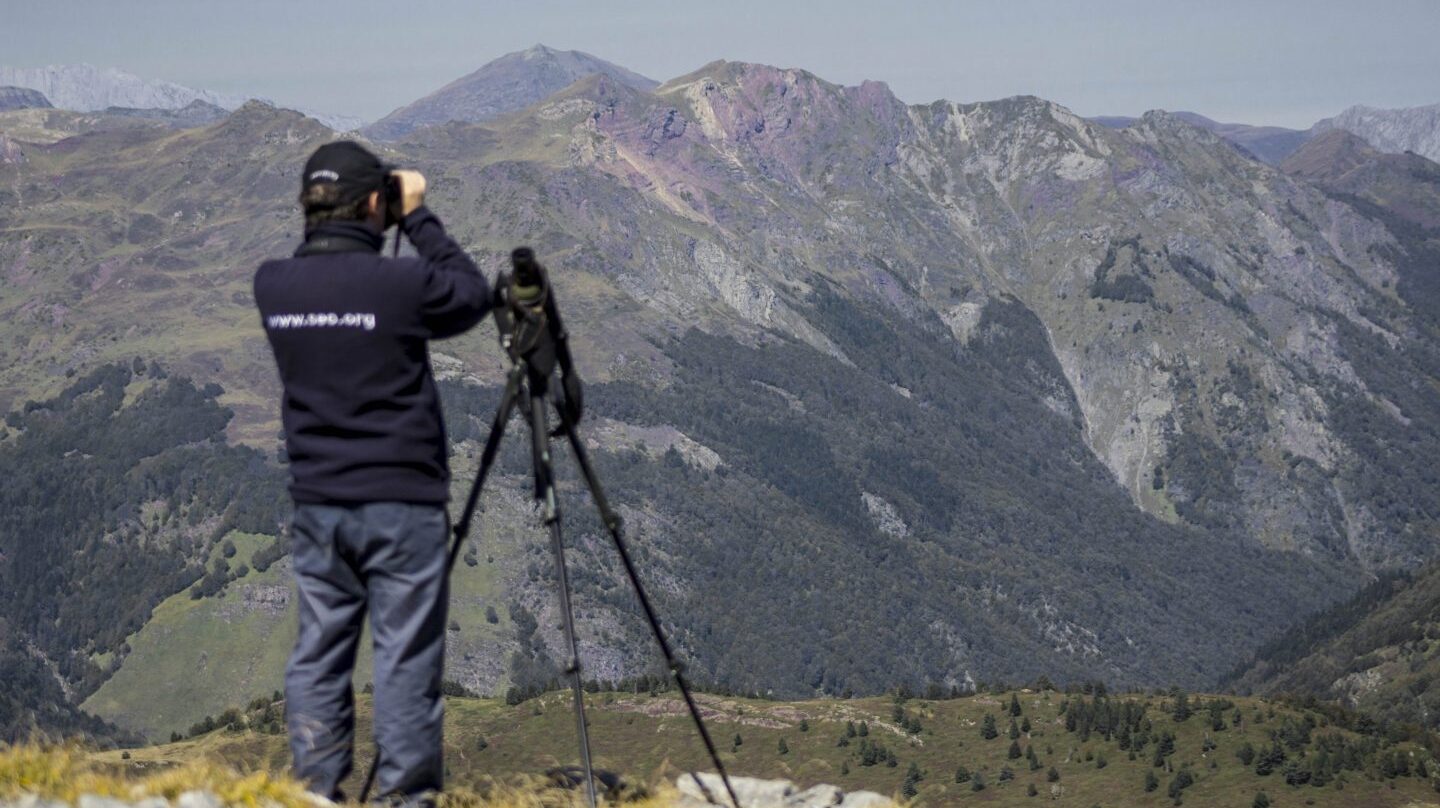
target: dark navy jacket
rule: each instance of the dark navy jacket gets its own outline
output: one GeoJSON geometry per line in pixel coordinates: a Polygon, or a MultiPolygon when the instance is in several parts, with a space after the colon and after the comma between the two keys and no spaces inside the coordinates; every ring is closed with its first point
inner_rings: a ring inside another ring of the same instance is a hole
{"type": "Polygon", "coordinates": [[[292,474],[291,493],[296,502],[327,503],[382,501],[443,502],[448,499],[447,441],[426,341],[456,335],[476,325],[491,308],[490,290],[484,276],[428,209],[421,207],[403,220],[402,229],[420,257],[386,258],[377,253],[382,237],[360,224],[326,224],[311,233],[294,257],[262,263],[254,279],[254,294],[284,388],[282,414],[292,474]]]}

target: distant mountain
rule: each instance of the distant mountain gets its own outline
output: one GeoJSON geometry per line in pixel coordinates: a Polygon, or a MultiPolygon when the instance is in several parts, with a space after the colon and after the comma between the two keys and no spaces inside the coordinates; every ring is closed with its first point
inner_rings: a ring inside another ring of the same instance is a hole
{"type": "MultiPolygon", "coordinates": [[[[251,97],[232,94],[223,94],[189,87],[162,80],[147,79],[116,68],[100,68],[85,63],[32,68],[0,67],[0,86],[7,85],[39,91],[54,107],[81,112],[101,112],[113,110],[181,110],[199,102],[212,109],[235,110],[251,97]]],[[[354,117],[307,110],[300,110],[336,131],[357,130],[365,121],[354,117]]],[[[190,119],[194,121],[194,114],[205,107],[191,109],[190,119]]],[[[163,114],[149,117],[164,118],[163,114]]]]}
{"type": "Polygon", "coordinates": [[[1093,116],[1087,119],[1092,122],[1110,128],[1119,129],[1126,128],[1140,121],[1139,117],[1127,116],[1101,115],[1103,116],[1093,116]]]}
{"type": "Polygon", "coordinates": [[[540,44],[525,50],[508,54],[416,101],[392,112],[364,130],[365,135],[382,140],[397,139],[420,127],[452,121],[481,122],[527,107],[585,77],[598,74],[607,76],[628,87],[647,91],[657,86],[657,82],[594,56],[578,51],[559,51],[540,44]]]}
{"type": "MultiPolygon", "coordinates": [[[[1194,112],[1180,111],[1171,114],[1178,119],[1213,132],[1226,140],[1242,147],[1259,159],[1271,165],[1276,165],[1308,139],[1309,132],[1278,127],[1219,122],[1194,112]]],[[[1140,119],[1124,116],[1096,116],[1089,120],[1111,128],[1123,128],[1131,125],[1140,119]]]]}
{"type": "Polygon", "coordinates": [[[243,104],[246,98],[196,89],[161,80],[148,79],[114,68],[100,68],[85,63],[34,68],[0,67],[0,84],[34,89],[44,94],[55,107],[88,112],[104,110],[109,107],[178,109],[198,99],[226,109],[234,109],[243,104]]]}
{"type": "MultiPolygon", "coordinates": [[[[1363,106],[1353,106],[1336,116],[1319,121],[1307,130],[1218,122],[1193,112],[1174,112],[1174,117],[1208,130],[1242,147],[1266,163],[1277,166],[1312,138],[1336,129],[1350,132],[1380,152],[1397,153],[1412,152],[1440,162],[1440,104],[1403,109],[1380,109],[1363,106]]],[[[1133,124],[1139,119],[1126,116],[1096,116],[1089,120],[1111,128],[1124,128],[1133,124]]]]}
{"type": "Polygon", "coordinates": [[[1364,106],[1353,106],[1336,116],[1317,122],[1311,130],[1316,134],[1335,129],[1342,129],[1357,135],[1380,151],[1396,153],[1412,152],[1440,162],[1440,103],[1427,106],[1396,109],[1380,109],[1364,106]]]}
{"type": "Polygon", "coordinates": [[[1440,164],[1414,153],[1396,154],[1383,152],[1373,147],[1360,137],[1342,129],[1332,129],[1319,134],[1281,164],[1281,169],[1295,177],[1302,177],[1331,193],[1366,200],[1377,211],[1429,229],[1440,229],[1440,164]]]}
{"type": "Polygon", "coordinates": [[[0,86],[0,111],[36,108],[49,108],[53,106],[43,93],[28,88],[8,86],[0,86]]]}
{"type": "Polygon", "coordinates": [[[1225,139],[1242,147],[1266,163],[1276,165],[1308,139],[1308,132],[1272,126],[1254,126],[1246,124],[1218,122],[1197,113],[1189,112],[1176,112],[1176,117],[1211,131],[1225,139]]]}

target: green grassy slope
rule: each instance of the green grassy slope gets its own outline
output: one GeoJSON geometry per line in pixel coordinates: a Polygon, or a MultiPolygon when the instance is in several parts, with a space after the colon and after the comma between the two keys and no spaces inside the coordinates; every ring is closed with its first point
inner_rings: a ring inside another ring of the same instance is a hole
{"type": "MultiPolygon", "coordinates": [[[[1251,698],[1238,698],[1219,712],[1224,729],[1214,731],[1208,697],[1189,699],[1197,707],[1188,720],[1175,721],[1171,697],[1122,696],[1109,699],[1110,704],[1145,709],[1140,725],[1152,739],[1131,760],[1117,733],[1107,740],[1098,727],[1086,736],[1083,719],[1068,730],[1065,712],[1093,704],[1091,697],[1029,690],[940,701],[912,699],[899,705],[890,697],[784,703],[704,696],[703,703],[712,733],[723,748],[724,761],[734,774],[792,779],[802,784],[821,782],[900,795],[912,763],[919,769],[916,802],[925,805],[1028,805],[1055,799],[1061,804],[1113,808],[1172,805],[1169,789],[1181,771],[1189,771],[1195,783],[1179,791],[1183,804],[1249,807],[1260,790],[1277,806],[1399,806],[1438,804],[1429,774],[1439,774],[1428,750],[1409,741],[1396,744],[1341,728],[1324,714],[1251,698]],[[1320,771],[1321,746],[1341,740],[1356,750],[1355,765],[1319,785],[1288,785],[1300,769],[1320,771]],[[1278,737],[1288,760],[1264,776],[1238,759],[1236,751],[1247,745],[1264,753],[1278,737]],[[1012,694],[1021,708],[1016,727],[1031,724],[1013,743],[1035,750],[1038,766],[1032,770],[1026,758],[1010,759],[1009,710],[1012,694]],[[1152,764],[1159,737],[1174,734],[1174,751],[1160,767],[1152,764]],[[874,743],[883,747],[882,762],[866,766],[861,749],[874,743]],[[973,780],[955,782],[959,767],[978,774],[986,785],[977,792],[973,780]],[[988,741],[981,736],[987,714],[996,717],[998,736],[988,741]],[[1158,787],[1146,792],[1146,772],[1154,773],[1158,787]],[[1396,755],[1405,760],[1406,774],[1395,772],[1396,755]],[[1014,771],[1013,780],[1000,780],[1006,766],[1014,771]],[[896,722],[897,705],[909,729],[896,722]]],[[[448,702],[447,763],[451,785],[480,787],[574,761],[574,728],[568,693],[558,692],[512,706],[493,700],[453,699],[448,702]]],[[[592,740],[598,765],[653,784],[693,767],[709,768],[680,701],[671,694],[599,693],[589,696],[592,740]]],[[[273,769],[287,765],[284,735],[223,729],[182,742],[132,751],[128,765],[144,768],[214,756],[245,766],[273,769]]],[[[359,780],[369,760],[369,700],[361,699],[359,780]]],[[[103,757],[120,764],[118,751],[103,757]]]]}
{"type": "MultiPolygon", "coordinates": [[[[161,602],[144,628],[126,640],[132,649],[124,665],[81,705],[86,711],[117,721],[153,738],[167,737],[171,731],[183,731],[195,721],[214,710],[217,698],[233,700],[238,694],[268,693],[281,686],[275,674],[281,671],[294,636],[295,622],[287,564],[276,564],[264,572],[253,570],[230,584],[221,595],[195,600],[187,588],[161,602]]],[[[229,536],[238,550],[231,566],[250,565],[254,552],[273,541],[273,537],[234,533],[229,536]]]]}

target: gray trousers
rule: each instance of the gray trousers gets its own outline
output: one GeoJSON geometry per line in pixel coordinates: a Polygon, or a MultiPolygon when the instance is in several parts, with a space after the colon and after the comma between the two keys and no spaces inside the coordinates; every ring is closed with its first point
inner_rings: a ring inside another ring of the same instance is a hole
{"type": "Polygon", "coordinates": [[[316,793],[340,800],[339,784],[351,771],[355,720],[351,678],[367,606],[373,638],[374,729],[380,752],[377,794],[413,796],[443,787],[441,687],[448,598],[446,568],[448,517],[443,505],[376,502],[352,505],[297,504],[292,525],[292,558],[298,593],[299,634],[285,674],[287,721],[296,774],[316,793]]]}

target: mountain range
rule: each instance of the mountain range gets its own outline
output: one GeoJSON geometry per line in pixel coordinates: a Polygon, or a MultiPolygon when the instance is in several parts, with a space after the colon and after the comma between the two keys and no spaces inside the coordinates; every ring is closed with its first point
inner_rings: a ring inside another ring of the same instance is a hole
{"type": "MultiPolygon", "coordinates": [[[[1402,109],[1379,109],[1363,106],[1352,106],[1336,116],[1320,120],[1306,131],[1280,127],[1218,122],[1194,112],[1175,112],[1175,116],[1214,133],[1246,150],[1250,154],[1271,165],[1279,165],[1309,140],[1330,131],[1339,130],[1349,132],[1381,151],[1396,153],[1413,152],[1432,160],[1440,160],[1440,104],[1402,109]]],[[[1137,118],[1121,116],[1099,116],[1092,120],[1107,126],[1123,128],[1136,122],[1137,118]]]]}
{"type": "MultiPolygon", "coordinates": [[[[700,680],[715,688],[796,696],[1038,678],[1195,687],[1216,683],[1303,616],[1341,602],[1379,574],[1417,568],[1435,556],[1440,428],[1434,163],[1419,155],[1387,155],[1337,131],[1313,138],[1276,168],[1184,117],[1155,111],[1122,128],[1103,127],[1039,97],[906,106],[878,81],[841,87],[801,70],[719,61],[654,87],[600,67],[536,100],[558,51],[479,71],[413,106],[402,138],[376,148],[430,177],[434,207],[488,272],[518,243],[532,243],[550,265],[590,392],[586,435],[670,627],[700,680]],[[474,118],[420,126],[435,109],[450,117],[475,98],[474,118]]],[[[152,121],[30,109],[0,113],[0,401],[12,412],[0,437],[0,461],[17,473],[0,541],[1,631],[12,661],[51,675],[50,703],[85,709],[155,738],[272,687],[294,622],[283,552],[276,379],[248,290],[252,267],[296,242],[295,174],[309,151],[337,134],[300,114],[252,101],[211,125],[178,130],[152,121]],[[105,443],[106,423],[142,424],[145,443],[105,443]],[[136,571],[123,579],[73,561],[100,553],[136,571]]],[[[507,453],[478,538],[457,573],[448,678],[480,693],[540,688],[556,674],[557,620],[543,540],[526,501],[523,453],[507,453]]],[[[649,645],[574,477],[564,480],[587,675],[610,681],[646,670],[649,645]]],[[[435,346],[461,494],[499,393],[500,357],[487,332],[435,346]]]]}
{"type": "MultiPolygon", "coordinates": [[[[363,130],[366,136],[382,141],[398,139],[419,128],[452,121],[483,122],[533,104],[584,77],[603,74],[637,90],[652,90],[658,82],[587,53],[538,45],[505,55],[370,124],[359,118],[301,109],[337,132],[363,130]]],[[[227,111],[237,109],[248,97],[189,88],[169,81],[145,79],[119,69],[79,64],[32,68],[0,67],[0,109],[51,105],[72,111],[93,112],[114,108],[138,110],[177,110],[197,102],[227,111]],[[15,92],[27,89],[40,94],[21,102],[15,92]]],[[[1357,104],[1304,130],[1236,123],[1221,123],[1194,112],[1173,112],[1179,118],[1217,134],[1265,162],[1276,166],[1310,138],[1335,128],[1351,132],[1382,151],[1398,153],[1409,151],[1440,161],[1440,104],[1402,109],[1380,109],[1357,104]]],[[[1095,116],[1093,122],[1120,129],[1139,120],[1129,116],[1095,116]]]]}
{"type": "MultiPolygon", "coordinates": [[[[10,86],[31,89],[43,95],[49,104],[62,109],[80,112],[100,112],[110,108],[168,110],[178,110],[199,102],[210,107],[233,110],[244,104],[250,97],[233,94],[223,94],[187,87],[168,81],[144,78],[113,67],[98,67],[86,64],[48,66],[41,68],[20,68],[0,65],[0,87],[10,86]]],[[[364,122],[354,117],[307,110],[309,114],[339,132],[358,129],[364,122]]]]}

